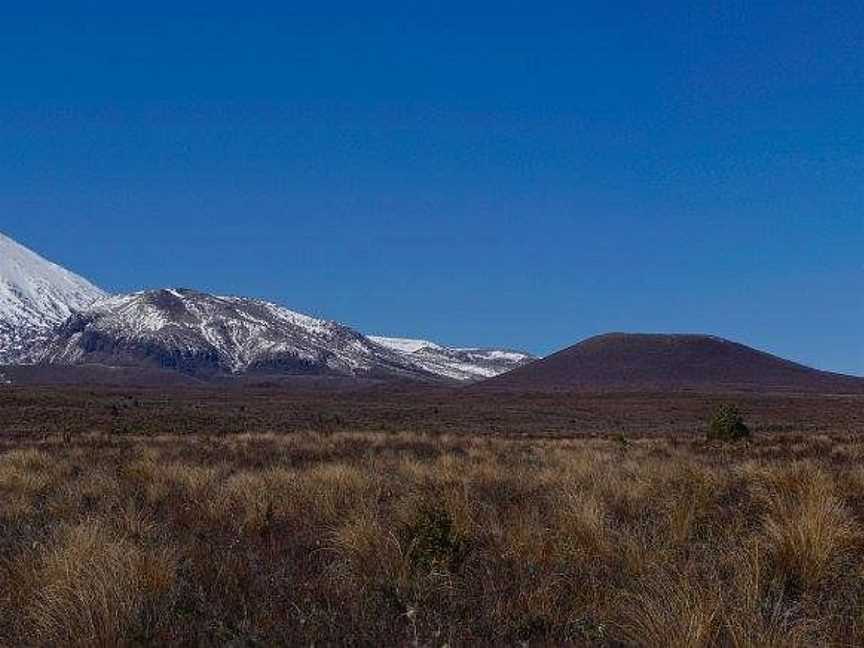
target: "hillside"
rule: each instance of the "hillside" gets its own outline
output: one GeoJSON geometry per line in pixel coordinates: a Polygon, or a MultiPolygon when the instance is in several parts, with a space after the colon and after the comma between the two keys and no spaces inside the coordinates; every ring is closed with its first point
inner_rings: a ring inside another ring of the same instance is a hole
{"type": "Polygon", "coordinates": [[[40,369],[12,372],[4,380],[61,382],[102,380],[176,382],[186,379],[166,378],[162,370],[176,370],[188,376],[202,377],[277,376],[331,376],[355,379],[403,379],[440,382],[470,382],[493,376],[530,361],[530,355],[497,349],[457,349],[424,341],[420,348],[406,349],[416,341],[391,338],[371,338],[338,322],[314,318],[265,301],[240,297],[224,297],[191,290],[162,289],[111,297],[83,278],[47,260],[0,233],[0,365],[40,365],[40,369]]]}
{"type": "Polygon", "coordinates": [[[15,362],[25,359],[33,348],[50,336],[54,328],[68,318],[73,311],[84,308],[105,296],[103,291],[81,277],[49,261],[0,233],[0,364],[15,362]]]}
{"type": "Polygon", "coordinates": [[[480,383],[479,388],[524,391],[546,391],[672,388],[782,390],[833,393],[864,393],[864,379],[816,370],[722,338],[703,335],[626,334],[614,333],[590,338],[543,359],[480,383]]]}
{"type": "Polygon", "coordinates": [[[237,297],[223,297],[186,289],[165,289],[112,297],[74,315],[64,323],[39,359],[45,364],[102,364],[116,366],[137,366],[177,370],[191,375],[237,374],[249,372],[435,378],[433,374],[405,363],[401,356],[372,342],[360,333],[340,324],[307,316],[264,301],[237,297]]]}
{"type": "Polygon", "coordinates": [[[528,353],[504,349],[482,348],[458,348],[444,346],[430,341],[376,336],[369,336],[372,341],[401,355],[410,363],[432,373],[464,382],[471,382],[499,375],[515,368],[532,362],[535,358],[528,353]]]}

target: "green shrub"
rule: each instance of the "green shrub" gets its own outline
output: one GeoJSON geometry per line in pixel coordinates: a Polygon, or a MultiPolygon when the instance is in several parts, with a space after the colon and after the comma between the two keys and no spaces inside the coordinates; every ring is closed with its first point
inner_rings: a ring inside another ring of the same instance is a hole
{"type": "Polygon", "coordinates": [[[464,557],[466,550],[465,540],[455,530],[452,519],[448,511],[442,507],[436,506],[424,506],[420,511],[418,517],[413,526],[407,530],[410,538],[411,560],[415,567],[423,571],[436,571],[440,569],[458,569],[464,557]]]}
{"type": "Polygon", "coordinates": [[[709,423],[708,436],[708,440],[735,441],[749,437],[751,433],[749,428],[744,422],[741,413],[734,405],[724,404],[719,407],[714,413],[709,423]]]}

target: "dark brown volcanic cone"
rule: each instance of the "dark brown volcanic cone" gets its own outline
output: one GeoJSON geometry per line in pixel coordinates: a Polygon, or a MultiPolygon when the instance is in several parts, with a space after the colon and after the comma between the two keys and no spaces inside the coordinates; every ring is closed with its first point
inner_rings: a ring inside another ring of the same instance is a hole
{"type": "Polygon", "coordinates": [[[722,338],[700,335],[631,334],[612,333],[591,338],[548,357],[481,383],[477,388],[523,391],[545,391],[690,388],[710,390],[733,388],[763,391],[777,390],[828,393],[864,393],[864,378],[849,376],[816,370],[722,338]]]}

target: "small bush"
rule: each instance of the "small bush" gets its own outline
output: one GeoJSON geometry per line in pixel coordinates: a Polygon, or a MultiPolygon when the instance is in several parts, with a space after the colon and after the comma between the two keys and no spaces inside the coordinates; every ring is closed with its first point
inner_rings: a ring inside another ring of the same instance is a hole
{"type": "Polygon", "coordinates": [[[708,436],[708,440],[735,441],[750,437],[751,433],[749,428],[744,422],[741,414],[737,408],[733,405],[726,404],[719,407],[714,413],[709,423],[708,436]]]}
{"type": "Polygon", "coordinates": [[[440,569],[458,569],[465,555],[466,547],[464,540],[454,528],[453,520],[449,512],[443,507],[426,505],[420,510],[418,518],[412,528],[407,530],[410,541],[412,562],[422,571],[436,571],[440,569]]]}

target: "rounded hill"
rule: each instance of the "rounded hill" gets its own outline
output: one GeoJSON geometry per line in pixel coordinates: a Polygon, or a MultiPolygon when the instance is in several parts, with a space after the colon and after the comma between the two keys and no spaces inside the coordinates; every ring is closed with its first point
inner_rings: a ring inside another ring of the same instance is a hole
{"type": "Polygon", "coordinates": [[[864,393],[864,379],[817,370],[716,336],[684,334],[637,334],[611,333],[590,338],[550,356],[481,383],[482,388],[525,391],[603,390],[616,389],[689,388],[709,389],[740,388],[763,391],[776,389],[831,393],[864,393]]]}

